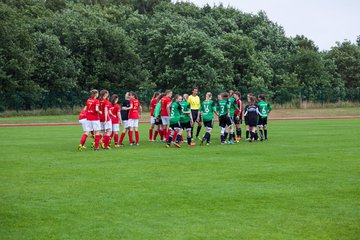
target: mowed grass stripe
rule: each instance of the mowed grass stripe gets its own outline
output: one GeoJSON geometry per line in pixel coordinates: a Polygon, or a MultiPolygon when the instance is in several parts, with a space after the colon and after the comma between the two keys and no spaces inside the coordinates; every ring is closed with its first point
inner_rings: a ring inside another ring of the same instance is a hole
{"type": "Polygon", "coordinates": [[[346,126],[358,126],[360,120],[293,121],[278,121],[270,122],[269,130],[270,142],[247,143],[243,141],[233,146],[220,144],[217,125],[212,136],[212,145],[166,149],[163,144],[146,142],[148,125],[141,125],[141,146],[94,152],[89,149],[83,152],[77,152],[76,147],[81,136],[81,126],[59,127],[43,127],[1,128],[0,164],[1,179],[0,235],[2,239],[357,239],[360,235],[360,158],[359,128],[346,126]]]}

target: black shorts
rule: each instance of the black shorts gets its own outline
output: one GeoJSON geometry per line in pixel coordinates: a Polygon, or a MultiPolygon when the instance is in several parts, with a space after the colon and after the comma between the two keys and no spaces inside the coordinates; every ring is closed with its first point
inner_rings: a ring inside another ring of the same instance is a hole
{"type": "Polygon", "coordinates": [[[162,121],[161,117],[156,117],[155,120],[155,125],[162,125],[162,121]]]}
{"type": "Polygon", "coordinates": [[[232,121],[231,121],[230,117],[227,116],[227,115],[223,115],[219,117],[219,125],[220,127],[225,128],[226,126],[230,126],[232,125],[232,121]]]}
{"type": "Polygon", "coordinates": [[[211,128],[212,130],[213,126],[213,120],[209,121],[204,121],[203,124],[204,122],[204,127],[209,128],[211,128]]]}
{"type": "MultiPolygon", "coordinates": [[[[198,121],[197,120],[199,110],[193,110],[192,108],[191,113],[192,117],[194,122],[198,121]]],[[[201,114],[199,117],[199,122],[201,122],[202,118],[201,119],[201,114]]]]}
{"type": "Polygon", "coordinates": [[[176,130],[181,129],[181,127],[180,122],[176,122],[178,123],[170,124],[169,129],[170,127],[170,129],[175,131],[176,130]]]}
{"type": "Polygon", "coordinates": [[[266,126],[267,124],[267,117],[261,118],[263,117],[259,117],[258,125],[261,126],[266,126]]]}
{"type": "Polygon", "coordinates": [[[237,119],[237,116],[234,116],[233,119],[234,124],[242,124],[242,119],[241,118],[237,119]]]}
{"type": "Polygon", "coordinates": [[[191,129],[191,122],[190,121],[185,123],[179,123],[181,124],[181,128],[184,130],[191,129]]]}
{"type": "Polygon", "coordinates": [[[244,117],[245,125],[249,125],[249,121],[247,116],[244,117]]]}

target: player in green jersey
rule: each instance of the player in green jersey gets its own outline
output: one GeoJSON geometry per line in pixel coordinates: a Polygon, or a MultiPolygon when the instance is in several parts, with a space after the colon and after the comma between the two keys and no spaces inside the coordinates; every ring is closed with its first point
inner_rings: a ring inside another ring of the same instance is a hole
{"type": "Polygon", "coordinates": [[[183,100],[180,103],[180,104],[182,108],[182,113],[180,117],[180,122],[181,128],[187,132],[187,140],[188,146],[194,146],[195,144],[195,143],[191,141],[192,135],[191,137],[191,133],[192,127],[194,123],[191,112],[190,107],[188,100],[189,95],[188,94],[184,94],[183,96],[183,100]]]}
{"type": "MultiPolygon", "coordinates": [[[[232,130],[232,123],[230,117],[230,108],[228,98],[229,98],[229,94],[225,92],[218,96],[219,102],[218,100],[217,112],[219,119],[219,125],[221,128],[221,144],[225,144],[226,143],[226,139],[229,132],[231,134],[232,130]]],[[[229,140],[228,143],[230,144],[234,144],[233,140],[229,140]]],[[[234,138],[230,135],[230,139],[234,138]]]]}
{"type": "Polygon", "coordinates": [[[170,117],[169,121],[170,125],[170,134],[167,140],[167,142],[166,147],[169,148],[174,137],[175,137],[174,145],[179,148],[181,147],[179,143],[180,141],[180,137],[182,134],[182,129],[180,123],[180,119],[182,112],[182,108],[180,104],[182,100],[182,96],[180,95],[176,95],[173,100],[171,104],[170,105],[169,103],[168,112],[170,112],[170,117]],[[177,132],[177,136],[173,136],[175,132],[177,132]]]}
{"type": "Polygon", "coordinates": [[[260,141],[263,141],[263,136],[264,136],[266,141],[268,140],[268,136],[267,127],[268,116],[272,109],[272,107],[268,102],[267,104],[265,95],[259,95],[258,98],[259,102],[256,104],[258,105],[260,110],[259,110],[262,115],[259,119],[258,125],[260,134],[260,141]],[[264,134],[263,132],[264,130],[264,134]]]}
{"type": "Polygon", "coordinates": [[[201,104],[199,111],[199,118],[200,116],[203,120],[204,126],[205,126],[207,130],[201,141],[201,146],[206,140],[206,144],[209,145],[211,136],[211,132],[213,128],[214,111],[215,113],[216,111],[216,109],[214,101],[212,99],[212,94],[209,92],[207,92],[206,95],[206,100],[204,100],[201,104]]]}
{"type": "Polygon", "coordinates": [[[229,92],[230,92],[229,104],[230,110],[230,119],[232,123],[232,129],[230,133],[229,137],[229,141],[236,141],[235,135],[233,130],[235,125],[234,122],[235,110],[238,110],[239,108],[236,103],[236,99],[234,95],[234,91],[230,90],[229,92]],[[230,138],[231,135],[232,138],[230,138]]]}

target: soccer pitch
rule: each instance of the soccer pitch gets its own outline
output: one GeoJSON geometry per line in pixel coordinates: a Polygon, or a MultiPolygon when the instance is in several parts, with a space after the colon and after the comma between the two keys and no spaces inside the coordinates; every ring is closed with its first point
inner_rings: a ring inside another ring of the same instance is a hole
{"type": "Polygon", "coordinates": [[[1,182],[0,239],[196,239],[360,239],[360,119],[348,120],[284,121],[271,121],[269,128],[269,141],[253,143],[243,141],[234,145],[220,145],[217,124],[213,133],[211,146],[198,146],[166,149],[164,144],[147,142],[148,125],[140,125],[141,147],[125,147],[108,151],[90,151],[90,137],[86,144],[89,148],[83,152],[76,151],[82,133],[81,126],[0,128],[0,176],[1,182]]]}

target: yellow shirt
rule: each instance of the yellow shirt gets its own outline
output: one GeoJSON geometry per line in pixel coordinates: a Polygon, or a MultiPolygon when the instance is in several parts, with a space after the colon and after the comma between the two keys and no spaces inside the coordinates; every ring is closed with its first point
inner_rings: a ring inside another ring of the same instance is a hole
{"type": "Polygon", "coordinates": [[[195,97],[192,95],[191,94],[188,98],[188,101],[190,105],[190,108],[193,110],[197,110],[200,108],[200,104],[201,105],[199,96],[195,96],[195,97]]]}

